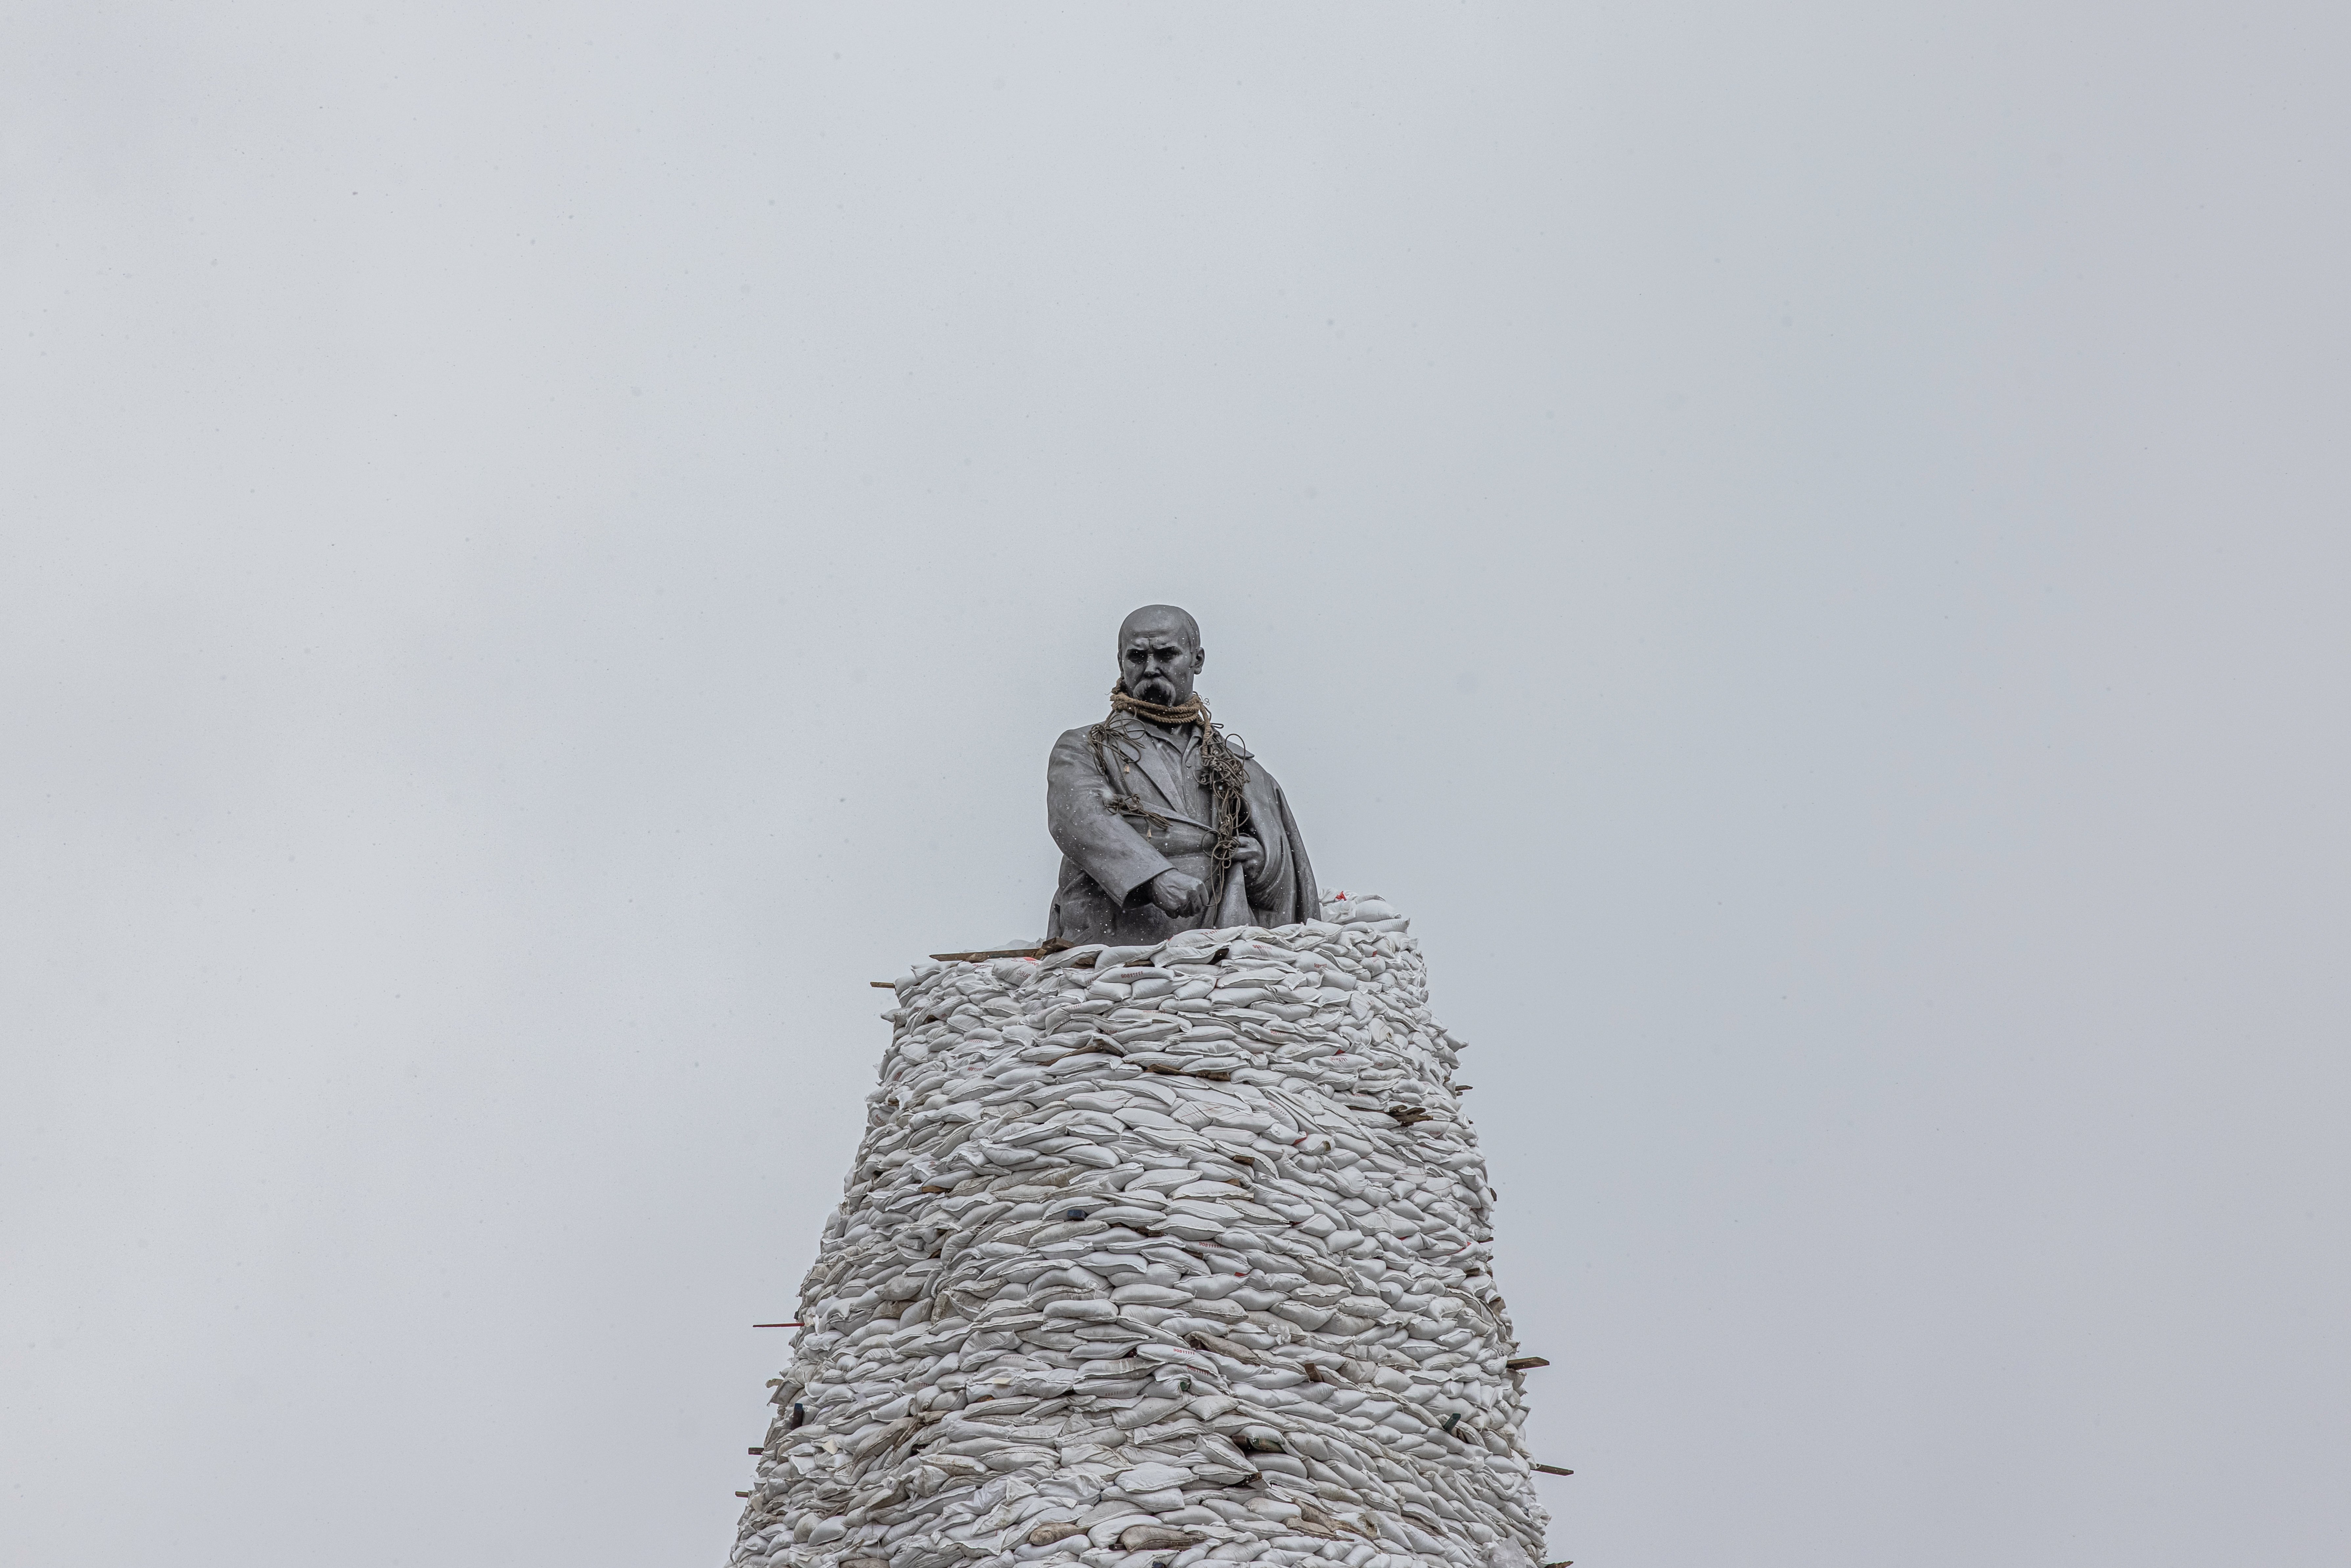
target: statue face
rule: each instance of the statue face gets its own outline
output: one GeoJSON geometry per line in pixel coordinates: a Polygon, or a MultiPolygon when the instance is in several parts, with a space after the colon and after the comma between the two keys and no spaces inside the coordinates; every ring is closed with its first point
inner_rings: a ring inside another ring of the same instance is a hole
{"type": "Polygon", "coordinates": [[[1153,610],[1135,612],[1121,629],[1120,648],[1121,673],[1128,694],[1141,700],[1165,706],[1180,706],[1193,695],[1195,679],[1205,660],[1205,651],[1198,644],[1196,629],[1181,611],[1153,610]]]}

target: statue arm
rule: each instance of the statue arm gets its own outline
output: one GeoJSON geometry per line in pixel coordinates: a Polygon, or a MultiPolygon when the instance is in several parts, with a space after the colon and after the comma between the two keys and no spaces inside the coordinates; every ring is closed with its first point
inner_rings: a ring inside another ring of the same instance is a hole
{"type": "Polygon", "coordinates": [[[1091,877],[1115,904],[1123,904],[1152,880],[1171,868],[1171,862],[1149,845],[1128,820],[1109,806],[1113,793],[1096,764],[1082,728],[1065,733],[1054,746],[1048,766],[1048,827],[1054,841],[1068,858],[1091,877]]]}
{"type": "Polygon", "coordinates": [[[1248,871],[1247,884],[1251,905],[1274,913],[1278,924],[1320,918],[1319,892],[1301,833],[1281,789],[1271,776],[1252,761],[1251,828],[1263,847],[1263,857],[1248,871]]]}
{"type": "Polygon", "coordinates": [[[1293,923],[1320,919],[1322,915],[1321,895],[1301,832],[1284,795],[1277,785],[1275,789],[1276,804],[1287,847],[1293,903],[1290,914],[1293,923]]]}

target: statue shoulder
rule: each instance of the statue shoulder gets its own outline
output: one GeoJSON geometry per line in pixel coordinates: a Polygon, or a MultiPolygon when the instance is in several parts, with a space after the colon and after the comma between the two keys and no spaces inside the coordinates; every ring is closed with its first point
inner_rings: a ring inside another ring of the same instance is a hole
{"type": "Polygon", "coordinates": [[[1280,789],[1280,783],[1259,755],[1245,744],[1228,736],[1227,741],[1228,748],[1240,762],[1253,787],[1279,793],[1280,789]]]}
{"type": "MultiPolygon", "coordinates": [[[[1092,750],[1091,737],[1095,724],[1088,724],[1066,730],[1058,737],[1052,748],[1052,755],[1057,758],[1084,758],[1091,761],[1092,750]]],[[[1112,720],[1113,732],[1120,731],[1125,722],[1122,715],[1112,720]]]]}
{"type": "Polygon", "coordinates": [[[1114,733],[1125,733],[1132,728],[1133,721],[1123,715],[1113,714],[1105,720],[1094,721],[1063,731],[1057,744],[1086,744],[1091,734],[1099,726],[1105,726],[1114,733]]]}

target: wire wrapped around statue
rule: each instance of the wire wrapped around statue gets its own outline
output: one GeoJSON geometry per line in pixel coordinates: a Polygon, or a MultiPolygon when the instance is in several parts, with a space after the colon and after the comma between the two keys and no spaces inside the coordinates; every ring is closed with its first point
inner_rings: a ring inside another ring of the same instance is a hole
{"type": "Polygon", "coordinates": [[[1095,725],[1065,732],[1055,744],[1048,768],[1048,827],[1064,855],[1049,918],[1048,945],[1158,942],[1177,929],[1249,925],[1274,927],[1316,917],[1320,894],[1298,826],[1279,784],[1238,738],[1223,732],[1198,695],[1170,707],[1128,695],[1122,684],[1112,692],[1110,715],[1095,725]],[[1145,894],[1154,879],[1173,868],[1208,883],[1207,906],[1194,915],[1171,915],[1145,894]],[[1259,847],[1256,864],[1236,866],[1235,851],[1245,836],[1259,847]],[[1197,751],[1196,768],[1177,760],[1197,751]]]}

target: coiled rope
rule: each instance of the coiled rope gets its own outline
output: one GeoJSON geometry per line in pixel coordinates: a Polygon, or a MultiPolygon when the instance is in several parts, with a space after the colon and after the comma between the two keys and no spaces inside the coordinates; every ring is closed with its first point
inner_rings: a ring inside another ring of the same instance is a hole
{"type": "Polygon", "coordinates": [[[1165,831],[1170,825],[1165,817],[1150,810],[1131,789],[1124,788],[1124,774],[1111,766],[1110,758],[1115,756],[1124,764],[1138,761],[1140,754],[1114,726],[1118,715],[1126,714],[1169,728],[1196,723],[1200,728],[1202,763],[1199,782],[1211,792],[1215,832],[1207,910],[1212,917],[1219,906],[1229,876],[1233,850],[1246,820],[1246,768],[1229,747],[1221,727],[1213,721],[1206,700],[1197,694],[1172,707],[1147,702],[1126,694],[1123,679],[1110,691],[1112,715],[1088,730],[1088,741],[1100,768],[1116,793],[1109,802],[1113,810],[1165,831]]]}

